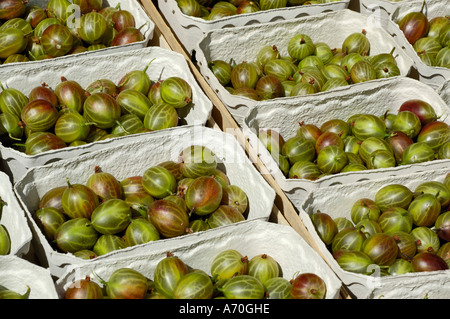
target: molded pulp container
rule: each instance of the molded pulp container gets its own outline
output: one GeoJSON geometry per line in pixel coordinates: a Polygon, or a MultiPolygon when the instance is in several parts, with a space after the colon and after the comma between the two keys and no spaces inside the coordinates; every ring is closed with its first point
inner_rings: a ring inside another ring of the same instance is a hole
{"type": "Polygon", "coordinates": [[[450,105],[450,79],[446,81],[442,84],[442,85],[438,91],[438,92],[443,100],[448,104],[446,105],[450,105]]]}
{"type": "MultiPolygon", "coordinates": [[[[31,89],[45,82],[53,90],[61,80],[62,75],[69,80],[75,80],[84,88],[96,80],[104,78],[112,80],[115,84],[127,73],[133,70],[142,70],[149,64],[147,72],[151,80],[155,81],[173,76],[178,76],[186,80],[191,86],[193,93],[192,104],[179,110],[179,116],[184,119],[183,125],[205,125],[210,116],[212,109],[212,103],[207,97],[196,81],[184,57],[178,53],[157,47],[148,47],[146,48],[98,56],[73,57],[69,59],[49,62],[39,65],[34,65],[27,68],[19,69],[15,73],[7,74],[0,71],[0,81],[8,87],[15,88],[28,96],[31,89]]],[[[2,165],[14,183],[30,168],[65,159],[73,158],[95,150],[125,143],[129,140],[138,139],[143,135],[154,133],[150,132],[103,140],[75,147],[67,147],[62,149],[46,151],[35,155],[28,155],[12,148],[0,145],[2,165]]]]}
{"type": "MultiPolygon", "coordinates": [[[[68,265],[85,263],[91,261],[78,258],[69,253],[61,253],[52,248],[47,240],[32,219],[32,214],[36,210],[40,198],[50,189],[57,186],[67,185],[66,177],[73,183],[85,183],[97,165],[105,172],[111,173],[119,181],[131,176],[142,175],[149,168],[162,162],[171,160],[177,162],[181,151],[191,145],[203,145],[208,147],[216,156],[219,168],[223,170],[230,179],[230,183],[239,186],[247,195],[249,203],[248,220],[259,219],[268,221],[274,204],[275,192],[251,163],[241,146],[233,135],[201,126],[176,128],[145,135],[138,139],[106,148],[97,151],[43,166],[31,168],[15,185],[14,189],[30,221],[34,234],[36,254],[41,263],[49,266],[51,271],[56,277],[60,276],[68,265]]],[[[134,246],[100,256],[95,259],[111,261],[122,255],[126,256],[133,255],[135,251],[140,251],[138,247],[134,246]]],[[[171,239],[163,239],[141,245],[148,250],[156,249],[161,245],[170,245],[171,239]]],[[[202,237],[201,233],[184,235],[187,239],[191,235],[202,237]]]]}
{"type": "Polygon", "coordinates": [[[336,261],[325,245],[318,236],[310,219],[310,215],[319,211],[326,213],[333,218],[340,217],[345,217],[351,220],[350,214],[353,203],[357,200],[363,198],[374,199],[375,194],[381,187],[391,184],[401,184],[413,190],[421,183],[427,181],[437,181],[442,182],[449,171],[448,167],[443,169],[430,170],[399,176],[388,176],[374,180],[353,184],[339,185],[317,189],[311,192],[300,207],[300,217],[318,245],[318,249],[343,283],[356,298],[411,299],[450,299],[450,270],[415,272],[399,275],[380,276],[380,269],[375,266],[373,275],[366,275],[343,270],[336,261]]]}
{"type": "Polygon", "coordinates": [[[0,197],[6,204],[0,214],[0,224],[4,226],[9,234],[11,243],[10,255],[21,257],[26,257],[30,250],[32,239],[32,233],[26,215],[17,198],[14,192],[12,183],[10,181],[9,177],[4,172],[0,171],[0,197]]]}
{"type": "MultiPolygon", "coordinates": [[[[103,7],[115,7],[120,4],[121,9],[126,10],[133,14],[136,22],[136,27],[138,28],[142,26],[141,32],[144,36],[144,40],[120,46],[104,48],[97,50],[74,54],[77,57],[90,57],[107,53],[117,53],[122,51],[133,50],[146,47],[148,43],[153,37],[155,28],[155,24],[149,17],[138,1],[103,0],[103,7]]],[[[39,65],[44,68],[47,64],[48,60],[42,60],[40,61],[35,61],[11,63],[0,65],[0,71],[13,72],[17,67],[21,68],[32,65],[39,65]]],[[[46,8],[49,1],[47,0],[29,0],[29,5],[37,5],[42,8],[46,8]]],[[[49,60],[51,61],[71,59],[70,55],[60,57],[57,57],[49,60]]]]}
{"type": "MultiPolygon", "coordinates": [[[[256,61],[256,55],[263,46],[276,45],[282,56],[287,56],[287,44],[294,35],[301,33],[309,35],[314,43],[325,42],[332,48],[341,48],[345,38],[352,33],[366,30],[366,34],[371,44],[370,55],[375,55],[379,53],[389,53],[395,47],[396,60],[402,75],[407,76],[414,62],[407,55],[384,29],[374,26],[368,22],[369,17],[353,11],[345,9],[340,11],[320,14],[286,21],[267,23],[256,25],[215,30],[208,32],[198,45],[197,58],[201,73],[241,127],[249,109],[253,108],[257,102],[249,98],[233,95],[221,85],[208,66],[208,62],[219,59],[229,62],[231,58],[237,63],[245,61],[256,61]]],[[[360,87],[369,86],[371,81],[352,85],[360,87]]],[[[304,99],[304,96],[291,98],[301,104],[304,99]]],[[[323,97],[320,92],[312,95],[319,100],[323,97]]],[[[343,90],[348,90],[347,85],[343,90]]]]}
{"type": "MultiPolygon", "coordinates": [[[[423,3],[422,0],[395,1],[383,0],[359,0],[360,12],[366,14],[370,14],[373,18],[373,22],[379,24],[383,27],[387,27],[388,21],[399,17],[409,12],[421,10],[420,9],[423,3]]],[[[427,0],[424,12],[429,15],[430,11],[443,12],[448,9],[449,4],[447,0],[427,0]]]]}
{"type": "Polygon", "coordinates": [[[215,20],[207,20],[197,17],[188,16],[181,11],[176,0],[158,0],[158,5],[159,9],[166,19],[181,43],[190,54],[194,54],[198,41],[210,30],[249,25],[275,21],[281,21],[313,15],[320,13],[345,9],[348,7],[350,0],[335,1],[333,2],[320,4],[295,6],[283,8],[267,10],[262,10],[254,13],[240,14],[222,18],[215,20]]]}
{"type": "MultiPolygon", "coordinates": [[[[396,41],[414,61],[414,66],[418,73],[418,79],[438,90],[441,85],[446,81],[450,80],[450,69],[445,67],[429,66],[422,62],[420,58],[415,51],[413,47],[407,40],[397,23],[405,15],[410,12],[417,12],[421,9],[423,1],[416,0],[418,1],[402,1],[403,5],[399,9],[391,18],[387,23],[386,29],[396,41]]],[[[450,15],[450,2],[446,0],[443,1],[426,1],[426,15],[429,20],[435,17],[450,15]]]]}
{"type": "Polygon", "coordinates": [[[58,299],[58,295],[56,289],[54,281],[50,273],[49,269],[44,268],[16,256],[0,256],[0,286],[4,287],[22,295],[26,293],[28,286],[30,288],[28,299],[58,299]]]}
{"type": "Polygon", "coordinates": [[[184,240],[176,239],[167,244],[131,257],[118,258],[111,262],[100,261],[71,267],[56,282],[57,292],[62,296],[71,282],[86,277],[86,275],[91,276],[92,280],[97,280],[94,273],[106,281],[114,270],[124,267],[128,267],[140,272],[148,278],[153,280],[153,274],[158,262],[166,257],[168,251],[179,258],[190,267],[203,270],[210,275],[211,264],[214,258],[219,252],[233,248],[249,259],[260,254],[266,254],[274,258],[280,266],[282,277],[289,280],[301,273],[314,273],[324,280],[327,288],[326,299],[338,299],[341,286],[340,281],[320,256],[289,226],[272,223],[259,220],[252,220],[222,228],[215,231],[209,231],[201,236],[192,236],[184,240]]]}
{"type": "Polygon", "coordinates": [[[387,111],[395,114],[403,102],[410,99],[421,99],[431,104],[442,121],[450,124],[450,111],[449,107],[432,88],[416,80],[402,77],[398,77],[385,80],[377,80],[364,87],[354,86],[347,91],[343,90],[322,94],[320,99],[313,96],[307,96],[300,104],[297,100],[289,99],[283,99],[264,102],[259,104],[249,111],[246,117],[243,131],[250,144],[258,153],[262,161],[291,201],[297,206],[303,201],[307,193],[317,188],[339,184],[349,184],[385,176],[408,174],[415,171],[430,170],[443,167],[450,167],[450,160],[438,160],[422,163],[405,165],[388,168],[339,173],[324,176],[314,181],[303,179],[290,179],[285,177],[270,153],[259,140],[257,135],[260,129],[273,129],[279,132],[285,139],[295,136],[300,122],[309,123],[319,126],[326,121],[337,118],[346,121],[350,116],[361,113],[367,113],[382,116],[387,111]]]}

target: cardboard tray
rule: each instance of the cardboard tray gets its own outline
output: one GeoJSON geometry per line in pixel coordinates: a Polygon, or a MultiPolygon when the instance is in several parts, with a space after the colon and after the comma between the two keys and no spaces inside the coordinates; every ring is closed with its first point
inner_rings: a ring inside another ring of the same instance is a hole
{"type": "Polygon", "coordinates": [[[386,185],[397,183],[413,189],[422,182],[429,181],[438,181],[442,182],[449,171],[449,167],[440,169],[428,170],[400,176],[388,176],[374,180],[361,182],[356,184],[339,185],[318,189],[311,192],[299,208],[301,218],[315,240],[319,247],[319,251],[346,287],[356,298],[391,299],[450,299],[450,270],[414,273],[410,273],[394,276],[381,276],[378,268],[373,275],[366,275],[345,271],[340,267],[319,237],[309,216],[319,210],[330,215],[333,219],[337,217],[345,217],[350,218],[351,207],[356,200],[362,198],[374,198],[376,191],[386,185]]]}
{"type": "MultiPolygon", "coordinates": [[[[141,30],[144,36],[144,40],[120,46],[112,47],[86,52],[74,54],[75,57],[90,57],[107,53],[114,53],[146,47],[153,36],[155,25],[153,21],[148,16],[138,1],[134,0],[129,1],[111,0],[103,0],[103,7],[116,7],[119,3],[123,10],[128,10],[133,14],[138,28],[143,25],[146,24],[141,30]]],[[[40,61],[19,62],[0,65],[0,72],[4,71],[7,72],[13,72],[18,68],[22,68],[26,66],[37,65],[41,65],[41,67],[45,67],[49,60],[42,60],[40,61]]],[[[49,1],[47,0],[29,0],[29,5],[37,5],[41,7],[46,8],[49,1]]],[[[50,59],[50,61],[54,61],[70,59],[72,55],[67,55],[50,59]]]]}
{"type": "Polygon", "coordinates": [[[259,220],[251,220],[219,229],[213,232],[208,231],[201,236],[191,236],[185,240],[175,239],[165,245],[158,246],[131,257],[123,257],[117,258],[112,262],[107,262],[100,260],[88,264],[71,266],[56,282],[56,289],[61,297],[71,282],[83,278],[87,275],[91,276],[92,280],[97,280],[93,273],[106,280],[114,270],[124,267],[135,269],[152,280],[157,263],[161,260],[170,252],[181,259],[188,266],[202,270],[209,274],[212,261],[219,252],[228,249],[235,249],[250,260],[253,256],[264,253],[274,258],[279,264],[282,271],[282,277],[289,280],[295,278],[297,274],[308,272],[317,274],[325,281],[327,288],[326,299],[338,299],[341,282],[324,261],[290,226],[276,224],[259,220]]]}
{"type": "MultiPolygon", "coordinates": [[[[218,167],[225,171],[231,183],[240,187],[246,192],[249,202],[248,220],[257,219],[268,221],[274,204],[275,192],[254,167],[233,135],[201,126],[195,126],[169,129],[142,136],[138,139],[99,150],[69,159],[62,160],[45,166],[31,168],[15,185],[14,190],[28,217],[34,234],[33,239],[37,257],[42,265],[49,266],[52,273],[57,277],[61,275],[65,268],[71,264],[90,262],[69,254],[58,252],[52,248],[31,217],[37,207],[39,200],[45,192],[54,187],[66,184],[66,176],[73,183],[85,183],[94,170],[95,166],[100,166],[103,171],[113,174],[119,181],[130,176],[141,175],[150,167],[168,160],[178,161],[178,157],[181,151],[190,145],[205,145],[215,153],[218,161],[218,167]]],[[[96,257],[100,260],[112,260],[123,255],[133,255],[137,246],[96,257]]],[[[171,239],[163,239],[142,245],[148,249],[156,249],[161,245],[170,245],[171,239]]]]}
{"type": "MultiPolygon", "coordinates": [[[[387,21],[386,25],[386,29],[392,36],[395,40],[414,61],[414,66],[418,73],[418,79],[437,90],[445,81],[450,80],[450,69],[445,67],[429,66],[423,63],[415,51],[413,47],[407,40],[397,23],[403,16],[410,12],[415,12],[420,11],[423,1],[418,0],[414,1],[402,1],[403,5],[399,7],[399,10],[393,13],[390,20],[387,21]]],[[[450,13],[450,7],[448,1],[438,1],[427,1],[426,12],[426,16],[430,19],[435,17],[449,15],[450,13]]]]}
{"type": "Polygon", "coordinates": [[[3,210],[0,216],[0,222],[6,229],[10,235],[11,243],[11,249],[9,255],[21,257],[26,257],[29,252],[30,252],[32,239],[32,233],[26,215],[17,198],[14,192],[12,183],[10,181],[9,177],[4,172],[0,171],[0,198],[8,204],[2,208],[3,210]]]}
{"type": "Polygon", "coordinates": [[[349,91],[336,91],[321,95],[320,99],[313,96],[308,96],[300,102],[288,98],[257,104],[246,116],[243,131],[249,142],[290,200],[297,206],[303,201],[307,193],[317,188],[339,184],[349,184],[385,176],[408,174],[415,171],[428,170],[444,167],[450,167],[450,160],[437,160],[420,164],[404,165],[390,168],[341,173],[325,176],[315,181],[311,181],[303,179],[290,179],[285,177],[268,151],[259,140],[257,134],[259,130],[271,128],[277,130],[286,140],[295,135],[300,122],[315,124],[319,126],[327,120],[338,118],[345,120],[352,115],[364,112],[380,116],[387,111],[396,112],[402,103],[409,99],[421,99],[431,104],[443,121],[450,124],[450,108],[432,88],[414,79],[403,77],[398,77],[385,80],[375,80],[370,85],[351,87],[349,91]]]}
{"type": "Polygon", "coordinates": [[[266,172],[267,170],[257,155],[254,149],[250,147],[241,130],[234,119],[201,74],[181,45],[153,3],[149,1],[142,2],[145,9],[156,25],[156,34],[163,34],[161,43],[170,46],[174,51],[179,52],[185,56],[195,77],[213,103],[214,108],[208,126],[216,128],[226,132],[231,131],[242,146],[246,151],[250,159],[254,165],[266,180],[276,193],[274,209],[269,219],[270,221],[281,224],[289,224],[311,245],[310,235],[300,220],[297,212],[290,201],[272,176],[266,172]]]}
{"type": "MultiPolygon", "coordinates": [[[[143,70],[149,62],[155,59],[149,66],[147,73],[152,80],[164,79],[171,76],[178,76],[184,79],[191,85],[193,92],[193,106],[179,109],[180,116],[184,118],[186,125],[195,125],[200,124],[205,125],[211,114],[212,108],[212,103],[205,94],[192,74],[186,60],[181,54],[158,47],[148,47],[140,49],[132,50],[98,56],[73,57],[64,60],[54,61],[19,69],[13,74],[0,73],[0,82],[9,87],[16,88],[27,96],[33,87],[39,86],[45,81],[53,90],[61,80],[61,76],[65,76],[69,80],[75,80],[84,88],[92,82],[98,79],[105,78],[109,79],[116,83],[128,72],[132,70],[143,70]]],[[[99,141],[80,146],[47,151],[36,155],[28,155],[12,148],[0,145],[1,163],[13,182],[17,181],[29,168],[42,165],[59,160],[71,158],[99,149],[125,143],[129,140],[139,138],[143,135],[154,133],[150,132],[99,141]]]]}
{"type": "Polygon", "coordinates": [[[30,293],[28,299],[58,299],[58,295],[56,289],[54,281],[49,270],[16,256],[0,256],[0,285],[20,294],[24,294],[27,290],[27,285],[30,289],[30,293]]]}
{"type": "Polygon", "coordinates": [[[450,105],[450,79],[448,80],[447,80],[443,83],[438,91],[439,94],[444,101],[445,103],[446,101],[447,105],[450,105]]]}
{"type": "MultiPolygon", "coordinates": [[[[361,13],[369,14],[373,17],[373,22],[378,24],[382,27],[386,28],[389,20],[395,19],[409,12],[418,11],[422,7],[423,1],[421,0],[396,1],[382,0],[359,0],[359,9],[361,13]]],[[[425,14],[428,16],[434,12],[445,12],[448,8],[448,2],[440,0],[427,0],[424,9],[425,14]]]]}
{"type": "MultiPolygon", "coordinates": [[[[287,54],[287,44],[291,37],[299,33],[310,34],[314,42],[326,42],[332,48],[341,47],[344,40],[348,35],[354,32],[360,32],[365,29],[371,44],[370,56],[380,53],[389,53],[395,47],[396,60],[402,75],[407,76],[414,62],[407,55],[384,29],[374,26],[368,22],[369,17],[353,11],[346,9],[335,12],[324,13],[312,16],[278,22],[266,23],[252,26],[238,27],[209,31],[198,44],[197,59],[201,74],[223,102],[238,124],[242,127],[245,115],[258,102],[248,98],[232,95],[218,81],[208,66],[208,62],[217,59],[229,61],[232,57],[237,64],[243,61],[255,61],[257,53],[261,47],[268,45],[276,45],[282,56],[287,54]]],[[[363,87],[371,83],[365,82],[351,85],[352,86],[363,87]]],[[[290,98],[300,103],[304,100],[303,96],[290,98]]],[[[323,97],[321,92],[312,95],[319,100],[323,97]]],[[[336,90],[349,90],[348,86],[336,90]]]]}
{"type": "Polygon", "coordinates": [[[196,45],[207,32],[211,30],[240,26],[251,25],[274,21],[282,21],[318,14],[324,12],[346,9],[348,7],[350,0],[344,0],[321,4],[309,5],[305,5],[260,11],[253,13],[243,14],[226,17],[211,21],[196,17],[188,16],[181,11],[176,0],[158,0],[158,5],[159,9],[178,38],[189,54],[193,55],[196,50],[196,45]]]}

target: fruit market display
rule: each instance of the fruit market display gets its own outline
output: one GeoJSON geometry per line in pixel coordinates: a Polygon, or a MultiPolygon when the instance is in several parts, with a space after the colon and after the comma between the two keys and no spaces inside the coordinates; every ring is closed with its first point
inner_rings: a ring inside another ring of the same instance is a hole
{"type": "Polygon", "coordinates": [[[226,174],[218,168],[215,156],[207,147],[193,145],[186,148],[180,153],[179,162],[167,161],[148,168],[142,175],[132,176],[119,181],[111,174],[97,167],[85,183],[72,183],[69,179],[66,186],[60,186],[50,189],[40,198],[39,207],[32,216],[47,239],[56,250],[67,253],[72,253],[77,257],[90,259],[115,250],[165,238],[171,238],[235,223],[245,220],[249,205],[247,195],[239,186],[231,184],[226,174]]]}
{"type": "Polygon", "coordinates": [[[110,138],[159,130],[182,125],[182,119],[176,110],[189,107],[192,103],[192,89],[190,84],[180,77],[174,76],[159,80],[152,80],[146,72],[148,66],[142,70],[132,70],[125,74],[117,83],[105,78],[96,80],[84,88],[76,81],[62,77],[60,83],[54,88],[50,88],[44,83],[40,86],[33,88],[27,96],[17,89],[1,86],[0,97],[0,140],[4,146],[11,147],[23,152],[28,155],[35,155],[46,151],[81,145],[110,138]]]}
{"type": "Polygon", "coordinates": [[[370,55],[371,45],[366,35],[366,30],[349,34],[342,44],[342,48],[331,48],[327,43],[314,41],[313,35],[298,34],[290,38],[287,49],[288,54],[283,56],[276,45],[266,45],[257,52],[254,60],[238,62],[218,60],[210,61],[208,66],[221,84],[232,94],[246,97],[255,100],[266,100],[280,97],[299,96],[327,91],[335,88],[382,78],[386,78],[401,75],[392,51],[374,55],[370,55]]]}
{"type": "Polygon", "coordinates": [[[228,0],[224,1],[210,0],[177,0],[177,4],[183,14],[194,17],[196,17],[211,21],[226,17],[242,14],[252,13],[266,10],[290,7],[304,5],[309,5],[334,2],[339,0],[319,0],[315,1],[301,0],[228,0]]]}
{"type": "Polygon", "coordinates": [[[423,100],[413,99],[403,102],[397,113],[387,112],[381,116],[376,116],[368,113],[356,114],[347,119],[332,119],[320,124],[304,123],[299,118],[299,126],[296,135],[285,140],[276,130],[261,128],[258,137],[261,142],[268,150],[286,177],[315,180],[327,175],[353,171],[394,167],[401,165],[420,163],[441,159],[449,159],[450,135],[450,129],[447,123],[441,121],[431,105],[423,100]]]}
{"type": "Polygon", "coordinates": [[[296,273],[291,280],[281,277],[282,269],[276,260],[268,254],[259,254],[250,258],[233,249],[221,250],[211,262],[209,275],[206,271],[196,268],[192,268],[181,259],[172,253],[167,253],[166,257],[158,262],[152,274],[148,274],[129,268],[119,268],[113,271],[107,281],[94,274],[99,283],[95,281],[89,276],[74,282],[65,290],[64,299],[217,299],[324,299],[326,294],[326,284],[321,277],[313,273],[296,273]]]}
{"type": "Polygon", "coordinates": [[[422,181],[414,188],[410,188],[398,183],[389,184],[380,188],[373,197],[361,198],[355,201],[347,217],[339,217],[333,218],[325,212],[318,211],[310,216],[318,234],[328,248],[339,265],[347,271],[365,274],[370,274],[369,266],[374,264],[379,266],[383,276],[392,275],[398,275],[414,272],[435,271],[448,269],[450,264],[450,238],[449,234],[450,226],[450,174],[447,174],[443,181],[422,181]]]}
{"type": "Polygon", "coordinates": [[[448,16],[441,16],[430,19],[423,13],[425,2],[420,12],[412,12],[407,14],[402,18],[398,22],[399,27],[404,34],[408,42],[413,46],[414,50],[420,58],[423,63],[428,66],[432,66],[450,68],[450,20],[448,16]]]}
{"type": "MultiPolygon", "coordinates": [[[[55,252],[93,261],[92,266],[102,265],[102,255],[135,246],[185,236],[195,238],[198,233],[247,220],[250,204],[244,189],[232,183],[209,146],[186,144],[175,160],[161,160],[158,164],[142,168],[142,174],[119,179],[98,164],[86,180],[55,181],[59,186],[49,186],[33,208],[32,219],[55,252]]],[[[66,74],[55,87],[48,86],[44,79],[26,95],[19,90],[0,83],[0,144],[30,156],[114,138],[184,126],[183,111],[194,105],[192,86],[179,75],[156,80],[147,75],[148,65],[141,70],[130,70],[117,82],[104,78],[95,79],[85,88],[66,74]]],[[[377,268],[382,276],[399,276],[405,274],[448,270],[450,266],[450,172],[441,181],[422,181],[412,188],[401,184],[387,184],[372,195],[356,200],[346,217],[331,217],[333,213],[319,210],[309,215],[315,230],[339,266],[345,271],[371,276],[377,268]]],[[[382,116],[359,112],[347,118],[334,118],[321,123],[306,123],[299,117],[297,130],[288,139],[271,128],[259,128],[258,139],[269,152],[286,178],[315,181],[325,176],[358,171],[381,169],[450,159],[450,128],[444,115],[438,114],[432,104],[420,99],[404,100],[397,111],[386,111],[382,116]]],[[[205,269],[193,267],[171,252],[164,253],[151,272],[128,265],[102,275],[93,272],[68,284],[61,298],[68,299],[326,299],[327,285],[319,274],[298,271],[287,280],[280,264],[268,253],[248,255],[234,249],[225,249],[217,252],[205,269]]],[[[366,29],[348,34],[339,48],[316,40],[314,34],[296,33],[282,50],[271,42],[255,52],[252,59],[237,62],[233,59],[208,61],[208,66],[219,82],[230,94],[258,101],[309,95],[366,82],[401,76],[394,49],[380,53],[372,47],[366,29]]],[[[1,0],[0,5],[0,64],[44,60],[143,41],[144,36],[132,13],[119,7],[104,7],[104,0],[49,0],[45,8],[30,4],[28,0],[1,0]],[[82,15],[74,21],[74,5],[82,15]]],[[[427,19],[422,11],[408,14],[397,23],[420,58],[427,66],[450,68],[450,16],[427,19]]],[[[183,14],[206,21],[274,9],[329,3],[335,0],[175,0],[183,14]]],[[[0,223],[0,257],[11,253],[11,240],[7,229],[0,223]]],[[[29,299],[30,285],[23,294],[0,285],[0,299],[29,299]]],[[[0,197],[0,216],[6,203],[0,197]]]]}
{"type": "Polygon", "coordinates": [[[120,4],[116,7],[103,7],[103,0],[86,1],[82,0],[74,0],[73,3],[67,0],[50,0],[45,8],[37,5],[31,5],[27,0],[3,0],[0,4],[0,60],[3,64],[14,62],[23,62],[55,58],[67,55],[143,41],[144,37],[140,30],[142,26],[137,26],[135,18],[131,12],[120,8],[120,4]],[[78,12],[74,7],[78,6],[78,12]]]}
{"type": "MultiPolygon", "coordinates": [[[[11,247],[11,239],[8,231],[6,227],[2,224],[0,224],[0,255],[6,255],[10,253],[11,247]]],[[[4,200],[0,198],[0,218],[1,218],[3,211],[3,207],[7,205],[7,204],[4,200]]]]}

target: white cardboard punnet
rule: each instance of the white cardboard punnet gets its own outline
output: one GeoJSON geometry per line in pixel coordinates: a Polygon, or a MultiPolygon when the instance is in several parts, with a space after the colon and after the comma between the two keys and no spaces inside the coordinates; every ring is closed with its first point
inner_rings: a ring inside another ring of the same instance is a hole
{"type": "MultiPolygon", "coordinates": [[[[119,5],[121,9],[126,10],[132,13],[135,19],[137,28],[142,26],[141,31],[144,36],[144,40],[120,46],[110,47],[97,50],[74,54],[75,57],[90,57],[107,53],[114,53],[146,47],[153,36],[155,28],[155,24],[146,13],[138,1],[103,0],[103,7],[115,7],[119,5]]],[[[40,60],[36,61],[22,62],[11,63],[0,65],[0,72],[2,71],[9,72],[32,65],[39,65],[44,68],[48,65],[48,60],[40,60]]],[[[49,1],[47,0],[29,0],[29,5],[37,5],[42,8],[46,8],[49,1]]],[[[72,55],[67,55],[50,59],[50,61],[54,61],[70,59],[72,55]]]]}
{"type": "MultiPolygon", "coordinates": [[[[311,36],[313,42],[325,42],[332,48],[341,48],[345,38],[352,33],[366,30],[366,35],[371,44],[370,55],[375,55],[379,53],[389,53],[395,47],[394,54],[402,76],[407,76],[414,63],[385,30],[370,23],[370,17],[347,9],[334,12],[329,12],[301,18],[278,22],[267,23],[256,25],[215,30],[206,33],[198,45],[197,58],[201,73],[226,106],[237,122],[241,127],[248,110],[254,107],[257,101],[244,97],[233,95],[224,87],[220,84],[208,66],[208,62],[219,59],[229,62],[231,58],[237,63],[245,61],[255,61],[257,52],[264,46],[271,45],[276,45],[282,56],[287,56],[287,46],[289,41],[295,34],[302,33],[311,36]]],[[[350,85],[350,87],[354,86],[363,87],[370,84],[369,82],[350,85]]],[[[301,104],[304,96],[291,98],[301,104]]],[[[311,95],[318,99],[322,98],[322,92],[311,95]]],[[[337,89],[348,90],[348,86],[337,89]]]]}
{"type": "Polygon", "coordinates": [[[11,247],[9,255],[19,256],[17,257],[25,258],[30,251],[32,239],[32,234],[26,215],[17,198],[14,192],[12,183],[10,181],[9,177],[4,172],[0,171],[0,197],[6,204],[0,214],[0,223],[5,227],[9,234],[11,242],[11,247]]]}
{"type": "Polygon", "coordinates": [[[166,257],[167,252],[174,254],[190,267],[203,270],[209,275],[211,270],[211,264],[215,256],[222,251],[233,248],[249,259],[260,254],[266,254],[274,258],[278,263],[282,272],[280,275],[289,281],[301,273],[313,273],[321,277],[325,282],[327,288],[326,299],[339,299],[341,285],[340,281],[320,256],[304,241],[302,237],[289,226],[272,223],[259,220],[242,222],[225,228],[218,229],[214,232],[208,232],[201,236],[192,236],[183,240],[177,239],[138,255],[131,257],[116,258],[111,262],[100,261],[82,265],[75,265],[69,268],[56,282],[56,289],[61,297],[71,282],[83,278],[87,275],[98,282],[96,275],[106,281],[114,270],[124,267],[131,268],[140,272],[149,279],[153,280],[154,271],[158,262],[166,257]]]}
{"type": "MultiPolygon", "coordinates": [[[[424,0],[393,1],[387,0],[359,0],[360,13],[370,14],[372,16],[375,23],[379,23],[382,27],[386,28],[389,20],[393,20],[410,12],[420,11],[424,0]]],[[[448,8],[448,2],[440,0],[427,0],[424,9],[424,13],[428,16],[434,12],[445,12],[448,8]]]]}
{"type": "MultiPolygon", "coordinates": [[[[209,118],[212,110],[212,103],[207,97],[196,81],[185,59],[181,54],[165,49],[157,47],[149,47],[140,49],[126,51],[98,56],[73,57],[65,60],[52,61],[42,65],[35,65],[20,69],[12,74],[0,71],[0,81],[5,86],[18,89],[27,96],[33,87],[40,86],[44,81],[53,90],[61,80],[61,76],[76,81],[84,88],[96,80],[104,78],[112,80],[116,85],[127,72],[134,70],[142,70],[149,64],[147,72],[151,80],[155,81],[173,76],[178,76],[184,79],[191,85],[193,93],[192,104],[184,108],[178,110],[179,114],[184,120],[183,124],[190,125],[205,124],[209,118]]],[[[124,143],[131,139],[141,138],[140,136],[154,133],[150,132],[99,141],[75,147],[67,147],[62,149],[48,151],[35,155],[28,155],[12,148],[0,145],[1,160],[5,170],[15,183],[29,168],[46,164],[62,159],[71,158],[102,148],[124,143]]]]}
{"type": "Polygon", "coordinates": [[[158,5],[161,12],[164,16],[182,44],[191,55],[195,52],[197,43],[202,38],[204,34],[210,30],[249,25],[274,21],[282,21],[317,14],[323,12],[328,12],[347,8],[349,4],[350,0],[344,0],[312,5],[303,5],[267,10],[262,10],[257,12],[244,14],[239,14],[214,20],[206,20],[202,18],[189,16],[183,13],[175,0],[158,0],[158,5]]]}
{"type": "Polygon", "coordinates": [[[438,91],[439,94],[444,101],[445,103],[446,101],[447,105],[450,105],[450,78],[443,83],[438,91]]]}
{"type": "MultiPolygon", "coordinates": [[[[90,175],[94,172],[94,168],[98,166],[105,172],[113,174],[119,181],[128,177],[136,175],[141,175],[150,167],[169,160],[178,162],[178,156],[183,149],[191,145],[205,145],[216,155],[218,167],[224,171],[230,179],[230,183],[238,186],[246,192],[249,202],[248,220],[255,219],[268,220],[274,204],[275,192],[251,163],[234,135],[202,126],[192,126],[190,127],[180,127],[145,135],[138,139],[53,163],[43,166],[31,168],[15,185],[14,190],[30,221],[34,236],[36,255],[42,264],[50,267],[51,271],[57,278],[68,265],[89,262],[75,256],[56,251],[49,243],[32,219],[30,219],[38,204],[41,197],[50,189],[57,186],[67,185],[66,177],[73,183],[85,183],[90,175]]],[[[113,260],[116,256],[127,255],[132,255],[136,247],[130,247],[122,250],[97,257],[99,259],[113,260]]],[[[165,239],[142,245],[147,249],[153,249],[161,245],[170,245],[171,239],[165,239]]]]}
{"type": "Polygon", "coordinates": [[[313,190],[307,197],[299,208],[301,218],[314,240],[318,244],[318,248],[332,269],[356,298],[362,299],[367,298],[376,299],[380,298],[387,299],[450,299],[450,270],[419,272],[414,272],[401,275],[380,276],[380,269],[374,268],[375,272],[371,275],[365,275],[343,270],[338,264],[326,246],[319,237],[312,223],[310,216],[318,211],[329,214],[332,218],[345,217],[351,220],[350,214],[353,203],[360,198],[369,198],[374,199],[375,194],[381,187],[391,184],[401,184],[413,190],[422,182],[431,181],[443,182],[445,177],[450,171],[449,167],[440,169],[429,170],[398,176],[389,176],[355,184],[337,185],[313,190]]]}
{"type": "MultiPolygon", "coordinates": [[[[450,69],[445,67],[429,66],[422,62],[422,61],[415,51],[413,46],[409,43],[404,34],[399,27],[398,23],[404,15],[410,12],[419,12],[424,1],[418,0],[415,1],[402,1],[403,4],[399,8],[386,23],[386,29],[392,36],[399,45],[413,60],[414,66],[418,73],[418,79],[434,88],[436,91],[445,81],[450,80],[450,69]]],[[[450,7],[448,1],[441,1],[426,1],[425,13],[429,20],[433,18],[450,14],[450,7]]]]}
{"type": "Polygon", "coordinates": [[[431,104],[442,121],[450,124],[450,108],[432,88],[421,82],[407,77],[398,77],[384,80],[377,80],[366,86],[362,87],[354,86],[348,91],[331,91],[317,99],[312,96],[305,97],[301,102],[293,99],[284,99],[263,102],[257,105],[249,111],[245,119],[243,131],[250,144],[257,152],[261,160],[291,201],[297,206],[301,204],[308,192],[317,188],[338,184],[352,184],[360,181],[387,176],[405,174],[415,171],[430,170],[443,167],[450,167],[450,160],[437,160],[424,163],[405,165],[390,168],[341,173],[324,176],[315,181],[311,181],[303,179],[292,179],[285,177],[270,153],[259,140],[257,135],[260,129],[273,129],[279,132],[285,140],[296,135],[300,122],[315,124],[320,127],[325,121],[337,118],[346,121],[350,116],[361,113],[367,113],[382,116],[388,111],[395,114],[403,102],[412,99],[421,99],[431,104]]]}
{"type": "Polygon", "coordinates": [[[54,282],[49,269],[39,266],[17,256],[7,255],[9,256],[0,256],[0,285],[22,295],[26,293],[27,289],[27,285],[30,289],[28,299],[59,299],[54,282]]]}

